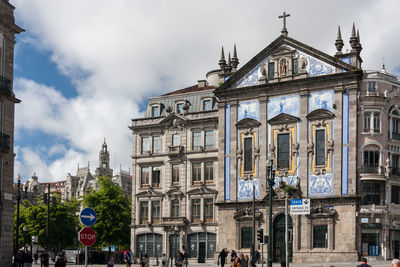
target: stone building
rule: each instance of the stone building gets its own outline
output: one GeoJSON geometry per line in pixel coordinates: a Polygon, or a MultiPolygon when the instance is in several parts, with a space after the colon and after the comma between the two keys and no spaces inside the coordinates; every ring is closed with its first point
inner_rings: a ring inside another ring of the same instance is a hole
{"type": "MultiPolygon", "coordinates": [[[[211,261],[209,244],[213,244],[216,257],[222,248],[249,254],[255,230],[260,227],[272,230],[272,261],[285,260],[285,199],[310,199],[311,209],[308,215],[289,215],[289,260],[296,262],[319,262],[356,261],[359,256],[390,258],[399,256],[400,242],[400,80],[384,70],[371,72],[362,70],[361,45],[358,31],[353,24],[347,52],[342,52],[344,44],[339,27],[335,43],[337,52],[331,56],[290,37],[286,28],[282,29],[281,35],[239,69],[236,48],[227,63],[222,49],[219,69],[206,74],[207,79],[194,86],[149,99],[145,118],[132,120],[133,146],[133,194],[131,246],[133,251],[154,256],[163,252],[173,256],[177,249],[187,250],[193,261],[211,261]],[[213,201],[213,222],[208,224],[206,217],[206,198],[213,201]],[[274,179],[273,192],[268,189],[267,168],[272,168],[274,179]],[[207,182],[207,162],[212,162],[213,182],[207,182]],[[270,208],[267,200],[273,193],[272,224],[268,219],[270,208]],[[212,131],[213,145],[207,151],[207,134],[212,131]],[[211,110],[206,110],[204,100],[211,103],[211,110]],[[252,207],[253,194],[255,199],[255,212],[252,207]],[[217,242],[208,239],[210,232],[217,242]]],[[[256,248],[260,249],[257,239],[256,248]]]]}
{"type": "Polygon", "coordinates": [[[91,175],[89,163],[87,167],[78,167],[77,173],[74,176],[68,173],[64,184],[63,183],[62,198],[64,200],[70,200],[74,198],[81,200],[85,194],[89,192],[90,189],[97,190],[99,187],[97,183],[97,177],[102,176],[106,176],[113,180],[114,184],[120,186],[123,192],[127,195],[131,195],[132,185],[130,173],[121,169],[119,173],[113,176],[113,171],[110,167],[110,155],[106,141],[105,140],[99,153],[99,164],[95,171],[95,175],[91,175]]]}
{"type": "MultiPolygon", "coordinates": [[[[175,257],[178,251],[187,250],[190,261],[196,261],[201,262],[212,261],[216,250],[217,218],[215,203],[219,190],[216,178],[218,167],[218,145],[216,141],[218,136],[218,125],[217,102],[213,92],[216,86],[206,85],[206,81],[199,81],[198,84],[157,97],[150,98],[144,118],[132,120],[133,146],[133,164],[132,215],[131,246],[136,255],[147,253],[150,257],[161,257],[164,252],[170,257],[175,257]]],[[[215,75],[211,71],[209,75],[215,75]]]]}
{"type": "Polygon", "coordinates": [[[6,0],[1,0],[0,3],[0,115],[0,199],[0,266],[11,266],[13,251],[13,219],[14,209],[13,205],[14,151],[14,109],[15,104],[21,102],[15,96],[13,90],[14,45],[15,43],[15,34],[21,33],[23,30],[15,24],[14,13],[14,7],[6,0]]]}

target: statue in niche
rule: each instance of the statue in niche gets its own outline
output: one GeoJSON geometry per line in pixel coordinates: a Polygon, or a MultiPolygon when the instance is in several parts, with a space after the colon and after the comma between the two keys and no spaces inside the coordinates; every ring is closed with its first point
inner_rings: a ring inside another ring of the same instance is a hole
{"type": "Polygon", "coordinates": [[[281,76],[286,75],[287,67],[286,60],[284,59],[283,58],[280,62],[280,74],[281,76]]]}

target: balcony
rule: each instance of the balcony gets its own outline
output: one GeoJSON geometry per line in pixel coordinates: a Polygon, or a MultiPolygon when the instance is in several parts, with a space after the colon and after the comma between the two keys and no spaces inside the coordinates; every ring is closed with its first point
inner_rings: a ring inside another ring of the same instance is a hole
{"type": "Polygon", "coordinates": [[[400,176],[400,167],[392,167],[391,172],[392,175],[396,176],[400,176]]]}
{"type": "Polygon", "coordinates": [[[6,94],[4,95],[10,96],[12,91],[11,86],[11,80],[8,79],[3,76],[0,76],[0,90],[1,94],[6,94]]]}
{"type": "Polygon", "coordinates": [[[184,151],[184,146],[170,146],[169,149],[169,156],[178,156],[183,155],[184,151]]]}
{"type": "Polygon", "coordinates": [[[360,167],[359,172],[362,174],[382,174],[382,168],[380,167],[364,165],[360,167]]]}
{"type": "Polygon", "coordinates": [[[161,223],[166,226],[183,226],[189,223],[186,217],[164,217],[161,219],[161,223]]]}

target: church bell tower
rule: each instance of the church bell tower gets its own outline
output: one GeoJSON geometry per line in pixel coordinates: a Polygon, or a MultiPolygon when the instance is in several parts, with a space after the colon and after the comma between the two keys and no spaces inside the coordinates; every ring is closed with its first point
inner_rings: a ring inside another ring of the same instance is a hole
{"type": "Polygon", "coordinates": [[[104,138],[104,144],[103,142],[102,148],[99,154],[99,166],[96,170],[96,176],[101,176],[105,175],[109,177],[110,179],[112,176],[112,171],[109,164],[110,162],[110,155],[108,150],[107,149],[107,144],[104,138]]]}

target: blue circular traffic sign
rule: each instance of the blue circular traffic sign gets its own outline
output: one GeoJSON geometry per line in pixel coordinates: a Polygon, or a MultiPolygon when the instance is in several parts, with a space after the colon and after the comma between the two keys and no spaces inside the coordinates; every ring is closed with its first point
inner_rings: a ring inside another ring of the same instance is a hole
{"type": "Polygon", "coordinates": [[[90,208],[84,208],[80,213],[80,219],[83,224],[87,226],[93,226],[95,223],[97,219],[97,218],[96,214],[94,210],[90,208]]]}

